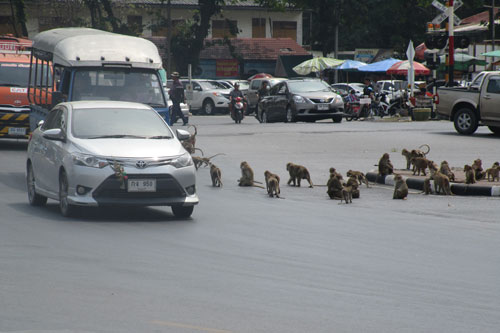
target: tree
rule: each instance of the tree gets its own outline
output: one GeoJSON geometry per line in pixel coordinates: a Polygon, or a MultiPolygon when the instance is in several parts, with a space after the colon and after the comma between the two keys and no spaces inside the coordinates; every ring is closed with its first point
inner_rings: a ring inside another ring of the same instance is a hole
{"type": "Polygon", "coordinates": [[[24,0],[10,0],[11,12],[12,18],[11,22],[16,36],[20,36],[17,30],[18,23],[20,25],[21,29],[21,35],[25,37],[29,36],[28,35],[28,32],[26,24],[26,17],[24,0]]]}

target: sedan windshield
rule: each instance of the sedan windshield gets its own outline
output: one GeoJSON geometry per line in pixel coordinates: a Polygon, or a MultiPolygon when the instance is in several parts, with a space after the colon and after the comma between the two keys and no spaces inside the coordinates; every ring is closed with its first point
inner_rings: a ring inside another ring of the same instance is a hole
{"type": "Polygon", "coordinates": [[[168,127],[157,113],[150,109],[110,108],[97,108],[95,109],[74,109],[72,116],[72,136],[79,138],[91,139],[102,138],[120,138],[155,139],[172,138],[173,134],[168,127]]]}
{"type": "Polygon", "coordinates": [[[319,80],[317,81],[288,81],[288,84],[290,92],[295,93],[301,93],[321,91],[328,92],[332,92],[332,90],[330,86],[324,82],[319,80]]]}

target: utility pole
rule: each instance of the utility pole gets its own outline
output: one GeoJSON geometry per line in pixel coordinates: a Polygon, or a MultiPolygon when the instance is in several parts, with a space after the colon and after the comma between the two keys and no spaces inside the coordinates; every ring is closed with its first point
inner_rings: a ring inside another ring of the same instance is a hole
{"type": "Polygon", "coordinates": [[[171,9],[171,0],[168,0],[167,5],[167,75],[171,75],[171,48],[172,30],[171,9]]]}
{"type": "Polygon", "coordinates": [[[448,26],[449,42],[448,44],[449,48],[448,67],[448,80],[449,78],[448,84],[450,87],[453,86],[454,82],[454,0],[449,0],[448,4],[449,4],[448,11],[449,9],[449,22],[448,26]]]}

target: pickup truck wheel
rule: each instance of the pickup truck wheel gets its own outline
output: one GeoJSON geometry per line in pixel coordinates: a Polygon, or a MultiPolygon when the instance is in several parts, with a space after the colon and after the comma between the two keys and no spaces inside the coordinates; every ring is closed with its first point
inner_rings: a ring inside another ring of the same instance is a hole
{"type": "Polygon", "coordinates": [[[206,99],[203,103],[202,109],[204,113],[208,115],[212,115],[213,114],[215,110],[215,106],[213,101],[209,99],[206,99]]]}
{"type": "Polygon", "coordinates": [[[472,109],[468,108],[462,108],[457,111],[454,117],[454,126],[457,132],[461,134],[467,135],[471,135],[477,130],[478,126],[478,120],[476,115],[472,109]]]}
{"type": "Polygon", "coordinates": [[[488,126],[488,127],[492,133],[493,132],[496,136],[500,136],[500,127],[492,126],[488,126]]]}

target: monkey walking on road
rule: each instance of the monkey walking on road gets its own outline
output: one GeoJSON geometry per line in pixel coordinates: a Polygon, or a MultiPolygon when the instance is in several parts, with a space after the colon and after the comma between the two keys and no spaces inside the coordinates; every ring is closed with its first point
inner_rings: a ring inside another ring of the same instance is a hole
{"type": "Polygon", "coordinates": [[[309,172],[306,167],[289,162],[286,166],[287,171],[289,171],[290,177],[290,178],[287,183],[289,186],[292,182],[294,187],[296,184],[299,188],[302,179],[306,179],[310,185],[309,187],[312,188],[313,186],[310,176],[309,172]]]}
{"type": "Polygon", "coordinates": [[[210,166],[210,173],[213,187],[222,187],[221,172],[219,168],[215,165],[211,163],[210,166]]]}

